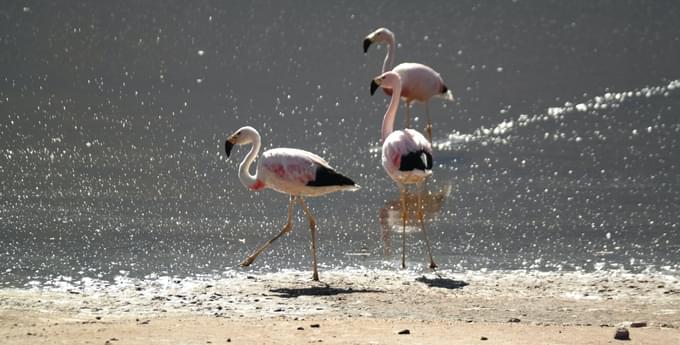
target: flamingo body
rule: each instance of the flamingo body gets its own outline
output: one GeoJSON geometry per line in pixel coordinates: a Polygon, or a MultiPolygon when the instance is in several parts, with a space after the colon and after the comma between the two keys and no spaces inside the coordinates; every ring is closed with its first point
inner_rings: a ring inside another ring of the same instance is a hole
{"type": "Polygon", "coordinates": [[[421,182],[432,174],[432,149],[430,144],[422,134],[412,129],[405,129],[392,132],[384,141],[382,148],[382,165],[389,176],[398,184],[413,184],[421,182]]]}
{"type": "Polygon", "coordinates": [[[444,94],[448,91],[440,74],[435,71],[430,67],[419,63],[401,63],[392,70],[401,76],[402,84],[401,97],[408,103],[415,101],[426,102],[435,95],[444,94]]]}
{"type": "Polygon", "coordinates": [[[264,152],[262,157],[258,160],[256,182],[256,186],[252,185],[248,187],[255,190],[269,188],[282,193],[303,196],[317,196],[341,190],[356,190],[356,185],[352,180],[338,173],[322,158],[310,152],[298,149],[288,148],[276,148],[264,152]]]}

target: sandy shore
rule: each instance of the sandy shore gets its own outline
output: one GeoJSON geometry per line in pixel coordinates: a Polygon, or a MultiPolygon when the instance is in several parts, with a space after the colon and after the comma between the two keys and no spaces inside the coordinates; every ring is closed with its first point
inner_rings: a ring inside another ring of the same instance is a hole
{"type": "Polygon", "coordinates": [[[614,334],[617,326],[628,326],[632,344],[674,344],[680,339],[680,282],[677,277],[659,274],[630,274],[618,272],[578,273],[473,272],[461,274],[443,273],[439,276],[407,272],[346,270],[338,272],[322,272],[323,283],[311,283],[307,273],[283,273],[256,275],[236,273],[213,277],[185,279],[164,277],[142,280],[121,278],[113,283],[96,281],[56,282],[49,287],[0,290],[0,344],[7,344],[288,344],[319,343],[346,344],[596,344],[615,343],[614,334]],[[397,334],[406,329],[411,334],[397,334]]]}

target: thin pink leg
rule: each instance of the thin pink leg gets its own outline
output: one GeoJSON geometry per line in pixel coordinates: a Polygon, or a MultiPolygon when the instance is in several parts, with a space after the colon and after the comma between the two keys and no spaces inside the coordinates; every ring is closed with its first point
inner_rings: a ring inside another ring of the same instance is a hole
{"type": "Polygon", "coordinates": [[[294,202],[296,198],[295,196],[291,196],[288,208],[288,218],[286,224],[280,232],[265,243],[261,246],[254,252],[240,263],[240,266],[245,267],[251,265],[260,254],[265,250],[275,241],[284,234],[288,233],[292,226],[292,217],[294,202]]]}
{"type": "Polygon", "coordinates": [[[316,221],[310,211],[307,207],[302,197],[300,197],[299,201],[305,213],[308,217],[309,221],[311,236],[311,242],[312,240],[311,246],[313,266],[313,273],[312,280],[319,281],[319,278],[317,266],[317,249],[316,226],[316,221]]]}
{"type": "Polygon", "coordinates": [[[422,183],[417,183],[417,206],[418,210],[417,211],[418,217],[425,240],[427,248],[429,259],[429,268],[434,270],[437,266],[434,261],[432,255],[430,242],[427,233],[425,226],[424,215],[424,206],[422,200],[422,183]]]}

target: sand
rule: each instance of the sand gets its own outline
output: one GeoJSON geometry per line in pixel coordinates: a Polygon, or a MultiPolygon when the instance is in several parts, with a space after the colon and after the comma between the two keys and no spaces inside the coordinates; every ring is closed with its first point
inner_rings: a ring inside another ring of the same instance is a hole
{"type": "Polygon", "coordinates": [[[302,344],[309,343],[342,344],[601,344],[621,342],[613,338],[617,327],[626,326],[632,339],[626,344],[680,344],[680,282],[676,276],[660,274],[631,274],[622,272],[568,273],[486,272],[422,274],[410,271],[382,271],[345,270],[321,273],[322,283],[311,282],[308,273],[292,272],[265,274],[228,273],[215,277],[184,278],[160,277],[138,280],[121,277],[112,283],[90,280],[73,282],[67,279],[38,287],[0,290],[0,344],[302,344]],[[398,334],[406,329],[409,334],[398,334]]]}

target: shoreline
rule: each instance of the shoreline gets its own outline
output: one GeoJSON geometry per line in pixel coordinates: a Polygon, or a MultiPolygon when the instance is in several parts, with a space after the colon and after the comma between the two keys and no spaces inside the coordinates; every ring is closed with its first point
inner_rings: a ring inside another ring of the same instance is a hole
{"type": "MultiPolygon", "coordinates": [[[[278,319],[226,320],[207,316],[179,315],[139,319],[87,320],[67,319],[41,314],[5,315],[0,318],[0,343],[20,345],[27,344],[263,344],[302,344],[306,343],[345,344],[524,344],[532,345],[545,344],[602,344],[619,342],[613,338],[615,328],[589,326],[532,325],[517,323],[397,320],[371,318],[282,320],[278,319]]],[[[630,340],[625,344],[671,344],[680,337],[680,330],[671,328],[646,327],[630,329],[630,340]]]]}
{"type": "Polygon", "coordinates": [[[180,343],[225,343],[226,336],[241,343],[306,343],[311,333],[326,343],[351,344],[413,343],[434,344],[443,337],[453,337],[451,343],[477,343],[485,336],[493,343],[561,344],[612,341],[617,326],[629,326],[633,322],[644,323],[644,328],[629,328],[633,344],[670,343],[680,337],[680,280],[675,276],[659,274],[634,274],[610,271],[594,273],[482,272],[419,274],[411,272],[346,270],[321,272],[322,283],[311,282],[307,272],[290,272],[263,274],[235,273],[232,277],[189,279],[162,277],[152,280],[120,279],[113,283],[98,282],[61,284],[52,288],[0,289],[0,343],[23,344],[54,343],[85,343],[95,337],[94,344],[174,343],[175,331],[195,335],[184,339],[180,343]],[[253,337],[253,328],[261,327],[262,338],[253,337]],[[381,335],[370,341],[360,335],[372,333],[381,335]],[[398,335],[398,330],[409,329],[411,335],[398,335]]]}

